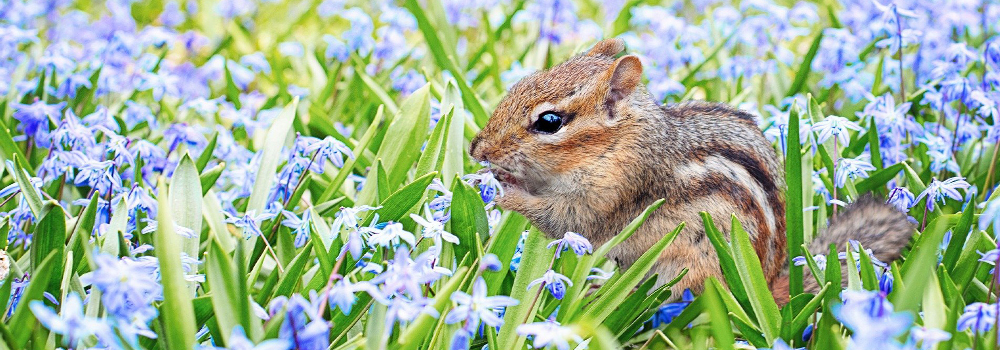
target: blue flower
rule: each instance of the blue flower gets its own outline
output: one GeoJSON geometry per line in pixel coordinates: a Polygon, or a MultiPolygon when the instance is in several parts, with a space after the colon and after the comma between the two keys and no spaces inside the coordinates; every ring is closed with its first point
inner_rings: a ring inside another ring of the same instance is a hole
{"type": "Polygon", "coordinates": [[[886,203],[895,207],[899,210],[905,213],[916,204],[914,194],[904,187],[894,187],[888,197],[886,203]]]}
{"type": "Polygon", "coordinates": [[[527,289],[529,290],[536,285],[540,284],[549,290],[553,297],[560,300],[564,296],[567,284],[572,287],[572,282],[569,278],[550,269],[543,274],[543,276],[534,280],[528,284],[527,289]]]}
{"type": "Polygon", "coordinates": [[[275,214],[265,213],[258,215],[252,210],[246,213],[242,216],[233,216],[227,212],[226,214],[228,217],[225,221],[226,223],[230,223],[241,229],[244,239],[250,240],[248,239],[262,235],[260,226],[263,221],[275,217],[275,214]]]}
{"type": "Polygon", "coordinates": [[[292,229],[292,232],[295,237],[294,243],[296,248],[300,248],[307,242],[310,237],[311,229],[311,211],[306,210],[301,217],[290,211],[282,211],[285,218],[282,222],[283,225],[292,229]]]}
{"type": "Polygon", "coordinates": [[[979,230],[987,230],[992,225],[995,230],[1000,230],[1000,199],[996,199],[989,202],[981,214],[979,220],[979,230]]]}
{"type": "Polygon", "coordinates": [[[511,271],[516,272],[519,268],[520,262],[522,255],[524,245],[528,235],[530,231],[524,230],[521,234],[518,241],[510,266],[511,271]]]}
{"type": "Polygon", "coordinates": [[[315,296],[315,291],[312,291],[310,301],[296,293],[284,303],[286,316],[279,330],[279,335],[281,339],[291,340],[293,348],[301,350],[326,350],[329,346],[329,336],[330,326],[319,313],[319,300],[315,296]]]}
{"type": "Polygon", "coordinates": [[[387,299],[375,285],[367,281],[360,281],[356,283],[341,279],[331,287],[327,293],[327,297],[331,308],[335,306],[339,308],[344,315],[348,315],[357,299],[356,293],[363,291],[366,292],[375,299],[384,304],[388,303],[387,299]]]}
{"type": "Polygon", "coordinates": [[[153,301],[162,300],[162,287],[157,280],[159,275],[157,259],[151,257],[129,258],[119,258],[104,254],[98,254],[93,257],[98,268],[79,277],[83,285],[91,285],[101,292],[101,301],[108,314],[123,320],[117,325],[127,324],[133,328],[128,330],[134,335],[138,334],[155,337],[146,325],[157,315],[157,310],[152,306],[153,301]]]}
{"type": "Polygon", "coordinates": [[[522,336],[531,337],[532,341],[531,346],[536,349],[540,349],[552,346],[559,350],[570,350],[569,341],[580,343],[584,341],[572,328],[565,327],[554,321],[544,321],[519,325],[516,329],[517,333],[522,336]]]}
{"type": "Polygon", "coordinates": [[[921,349],[931,349],[938,343],[951,339],[951,334],[945,331],[938,329],[915,326],[910,329],[910,335],[914,343],[919,343],[921,349]]]}
{"type": "Polygon", "coordinates": [[[401,242],[407,243],[410,247],[414,247],[416,242],[415,237],[411,232],[404,230],[402,223],[390,222],[383,229],[375,228],[363,228],[360,230],[371,235],[368,238],[369,244],[385,247],[387,248],[399,246],[401,242]]]}
{"type": "Polygon", "coordinates": [[[552,241],[547,245],[547,249],[556,246],[555,258],[558,258],[561,252],[567,249],[571,249],[579,256],[592,253],[593,249],[592,245],[585,237],[573,232],[566,232],[563,238],[552,241]]]}
{"type": "Polygon", "coordinates": [[[45,136],[39,133],[47,133],[50,121],[56,123],[59,116],[66,103],[62,102],[55,104],[47,104],[43,101],[37,101],[31,104],[27,104],[14,103],[10,105],[14,108],[13,118],[18,120],[17,129],[28,136],[45,136]]]}
{"type": "Polygon", "coordinates": [[[488,254],[484,255],[480,263],[480,269],[483,271],[491,271],[496,272],[501,270],[503,266],[499,259],[496,255],[491,253],[486,253],[488,254]]]}
{"type": "Polygon", "coordinates": [[[925,197],[927,197],[926,204],[926,209],[930,211],[934,210],[935,204],[937,202],[945,203],[946,198],[960,201],[964,199],[957,189],[967,189],[971,185],[962,177],[953,177],[944,181],[940,181],[934,178],[927,188],[916,197],[915,202],[918,202],[925,197]]]}
{"type": "Polygon", "coordinates": [[[519,304],[517,300],[507,296],[487,296],[487,286],[485,280],[480,276],[474,283],[471,295],[462,291],[457,291],[452,294],[451,298],[457,305],[450,311],[445,319],[445,323],[450,324],[462,322],[462,327],[471,332],[479,329],[480,321],[487,326],[498,328],[503,325],[504,321],[497,315],[498,310],[507,307],[519,304]]]}
{"type": "Polygon", "coordinates": [[[905,312],[894,313],[892,305],[881,292],[857,291],[844,291],[843,296],[844,303],[840,305],[834,305],[832,309],[835,317],[853,332],[850,342],[852,348],[864,349],[893,348],[901,346],[894,338],[906,331],[912,322],[911,316],[905,312]]]}
{"type": "Polygon", "coordinates": [[[471,185],[478,185],[482,199],[485,203],[490,203],[498,196],[502,197],[504,194],[503,188],[499,181],[495,178],[493,173],[488,171],[483,171],[476,174],[468,174],[463,176],[462,179],[471,185]]]}
{"type": "Polygon", "coordinates": [[[242,326],[238,325],[233,328],[226,347],[227,348],[205,347],[198,347],[199,350],[286,350],[291,349],[293,344],[288,339],[268,339],[256,345],[254,345],[252,341],[247,338],[242,326]]]}
{"type": "Polygon", "coordinates": [[[841,145],[847,145],[849,142],[849,137],[848,130],[854,130],[858,132],[864,131],[858,124],[838,116],[830,115],[823,120],[814,124],[812,129],[818,133],[816,141],[822,144],[832,137],[834,137],[838,139],[841,145]]]}
{"type": "Polygon", "coordinates": [[[837,160],[837,166],[834,177],[834,184],[839,188],[844,187],[849,177],[852,180],[859,178],[868,178],[868,172],[876,170],[876,169],[870,162],[868,155],[862,155],[855,158],[843,158],[837,160]]]}
{"type": "Polygon", "coordinates": [[[988,304],[980,302],[975,302],[966,306],[963,313],[957,321],[957,330],[961,331],[970,330],[977,334],[987,333],[992,328],[996,319],[998,304],[988,304]]]}
{"type": "Polygon", "coordinates": [[[70,292],[62,304],[60,315],[47,306],[42,301],[34,300],[29,304],[30,309],[38,320],[48,329],[56,334],[62,335],[63,344],[71,348],[76,348],[79,341],[100,333],[104,334],[110,331],[108,325],[101,320],[85,316],[83,312],[83,303],[79,295],[74,292],[70,292]]]}
{"type": "Polygon", "coordinates": [[[435,245],[439,246],[442,244],[442,240],[455,244],[459,244],[459,240],[458,237],[451,233],[446,231],[443,223],[434,219],[433,217],[422,217],[416,214],[411,213],[410,216],[417,224],[423,227],[422,233],[422,237],[434,239],[435,245]]]}
{"type": "Polygon", "coordinates": [[[652,318],[652,327],[655,328],[662,324],[667,324],[682,313],[685,308],[693,302],[694,297],[689,289],[685,289],[682,295],[682,300],[679,302],[669,303],[658,309],[652,318]]]}

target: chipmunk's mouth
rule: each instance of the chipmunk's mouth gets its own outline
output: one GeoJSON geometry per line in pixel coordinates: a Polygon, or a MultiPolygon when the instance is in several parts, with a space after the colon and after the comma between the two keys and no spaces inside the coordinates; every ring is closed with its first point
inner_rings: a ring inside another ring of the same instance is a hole
{"type": "Polygon", "coordinates": [[[490,167],[482,170],[491,172],[496,180],[502,185],[505,191],[520,191],[527,192],[527,188],[523,180],[517,176],[516,176],[514,172],[501,166],[491,165],[490,167]]]}

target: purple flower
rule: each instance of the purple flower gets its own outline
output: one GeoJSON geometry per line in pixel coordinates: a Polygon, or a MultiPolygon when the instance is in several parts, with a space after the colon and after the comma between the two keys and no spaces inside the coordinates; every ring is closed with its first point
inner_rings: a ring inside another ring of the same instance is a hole
{"type": "Polygon", "coordinates": [[[459,244],[459,240],[458,237],[446,231],[443,223],[436,220],[432,217],[422,217],[416,214],[411,213],[410,216],[417,224],[423,227],[422,236],[425,238],[432,238],[437,246],[440,246],[442,240],[455,244],[459,244]]]}
{"type": "Polygon", "coordinates": [[[682,295],[682,300],[678,302],[669,303],[663,306],[653,315],[652,319],[653,327],[656,328],[663,324],[668,324],[675,318],[680,315],[683,310],[694,301],[694,297],[689,289],[685,289],[682,295]]]}
{"type": "Polygon", "coordinates": [[[516,329],[517,334],[532,338],[532,347],[538,349],[553,346],[559,350],[570,350],[569,341],[579,343],[583,342],[583,338],[576,334],[572,328],[565,327],[554,321],[546,321],[544,322],[538,322],[519,325],[516,329]]]}
{"type": "Polygon", "coordinates": [[[970,304],[965,307],[964,312],[959,318],[957,322],[957,330],[961,331],[970,330],[977,334],[987,333],[992,328],[996,319],[998,304],[988,304],[980,302],[976,302],[970,304]]]}
{"type": "Polygon", "coordinates": [[[290,211],[283,211],[282,213],[285,218],[282,222],[283,225],[292,229],[292,232],[295,237],[295,248],[301,248],[310,237],[311,229],[311,215],[309,210],[306,210],[301,217],[290,211]]]}
{"type": "Polygon", "coordinates": [[[498,196],[502,197],[504,194],[503,188],[499,181],[495,178],[492,172],[485,171],[477,174],[468,174],[463,176],[462,179],[471,185],[478,185],[482,199],[486,203],[490,203],[498,196]]]}
{"type": "Polygon", "coordinates": [[[879,292],[859,291],[844,291],[843,296],[844,304],[833,306],[833,313],[836,318],[853,332],[850,343],[852,348],[866,349],[895,348],[901,346],[894,338],[907,330],[912,321],[911,316],[905,312],[894,313],[892,304],[886,299],[884,294],[879,292]]]}
{"type": "Polygon", "coordinates": [[[445,323],[450,324],[462,322],[462,327],[471,332],[479,329],[480,321],[484,324],[491,327],[499,328],[504,322],[497,314],[499,309],[519,304],[517,300],[507,296],[487,296],[487,286],[485,280],[480,276],[474,283],[471,295],[462,291],[457,291],[452,294],[451,299],[458,305],[450,311],[445,319],[445,323]]]}
{"type": "Polygon", "coordinates": [[[894,187],[890,193],[886,202],[888,204],[892,205],[902,212],[907,213],[912,206],[917,205],[913,195],[906,187],[894,187]]]}
{"type": "Polygon", "coordinates": [[[938,343],[951,339],[951,334],[945,331],[938,329],[915,326],[910,329],[910,335],[914,343],[920,343],[920,349],[931,349],[938,343]]]}
{"type": "Polygon", "coordinates": [[[239,228],[241,227],[244,238],[248,240],[254,237],[262,235],[260,226],[263,221],[275,217],[275,214],[265,213],[258,215],[252,210],[246,213],[242,216],[233,216],[227,212],[226,214],[228,217],[225,221],[226,223],[230,223],[239,228]]]}
{"type": "Polygon", "coordinates": [[[958,189],[965,189],[969,188],[970,184],[966,182],[964,177],[953,177],[944,181],[940,181],[934,178],[927,188],[916,197],[915,202],[919,202],[922,198],[927,197],[926,204],[926,209],[930,211],[934,210],[935,202],[945,203],[947,197],[955,200],[962,201],[963,197],[958,191],[958,189]]]}
{"type": "Polygon", "coordinates": [[[101,291],[101,300],[104,307],[110,315],[126,320],[130,323],[137,323],[142,325],[144,329],[146,323],[156,316],[157,312],[151,303],[162,298],[162,288],[158,282],[158,264],[155,258],[150,257],[130,258],[119,258],[104,254],[98,254],[93,257],[98,268],[79,277],[83,285],[91,285],[101,291]]]}
{"type": "Polygon", "coordinates": [[[381,229],[375,228],[364,228],[361,230],[370,234],[369,241],[370,244],[389,248],[390,247],[397,247],[402,242],[406,242],[410,247],[414,247],[416,242],[413,234],[408,231],[406,231],[401,223],[391,222],[381,229]]]}
{"type": "Polygon", "coordinates": [[[979,223],[979,230],[985,230],[992,225],[995,231],[996,230],[1000,229],[1000,200],[992,200],[986,204],[986,206],[980,216],[979,223]]]}
{"type": "Polygon", "coordinates": [[[369,281],[360,281],[355,283],[342,279],[335,283],[327,293],[327,297],[331,308],[335,306],[340,308],[344,315],[348,315],[357,299],[356,293],[365,291],[375,299],[386,305],[389,302],[379,289],[369,281]]]}
{"type": "Polygon", "coordinates": [[[541,277],[529,283],[527,289],[529,290],[536,285],[540,284],[549,290],[553,297],[561,300],[565,293],[566,286],[573,286],[572,282],[569,278],[550,269],[541,277]]]}
{"type": "Polygon", "coordinates": [[[848,130],[853,130],[860,132],[864,130],[857,124],[842,117],[832,115],[827,117],[823,120],[814,124],[811,129],[818,133],[816,141],[822,144],[832,137],[836,137],[840,142],[841,145],[847,145],[849,142],[848,130]]]}
{"type": "Polygon", "coordinates": [[[40,323],[55,334],[63,335],[62,343],[70,348],[76,348],[79,341],[99,333],[106,333],[110,331],[108,325],[100,319],[88,317],[83,313],[83,303],[79,295],[74,292],[70,292],[61,306],[61,311],[58,315],[54,310],[45,305],[43,301],[33,300],[29,305],[31,310],[40,323]]]}
{"type": "Polygon", "coordinates": [[[834,184],[839,188],[844,187],[848,179],[867,178],[869,173],[867,172],[877,170],[870,162],[869,157],[866,153],[855,158],[843,158],[837,160],[837,166],[834,177],[834,184]]]}
{"type": "Polygon", "coordinates": [[[28,136],[41,136],[40,133],[47,133],[50,121],[56,123],[58,118],[66,104],[65,102],[49,105],[42,101],[37,101],[31,104],[26,104],[14,103],[11,105],[14,109],[13,118],[19,121],[17,129],[28,136]]]}
{"type": "Polygon", "coordinates": [[[326,160],[329,159],[336,167],[340,168],[344,166],[344,155],[353,159],[354,157],[352,150],[342,143],[332,137],[328,136],[321,140],[316,138],[301,136],[300,141],[303,145],[303,153],[308,154],[314,153],[316,161],[317,167],[314,171],[321,173],[326,160]]]}
{"type": "Polygon", "coordinates": [[[329,334],[330,326],[319,313],[319,300],[315,296],[314,290],[309,300],[296,293],[284,303],[286,315],[285,319],[280,328],[279,335],[281,339],[290,340],[293,344],[293,348],[303,350],[323,350],[329,348],[329,334]]]}
{"type": "Polygon", "coordinates": [[[480,269],[483,271],[491,271],[496,272],[501,270],[503,266],[502,264],[496,255],[491,253],[487,253],[482,259],[480,263],[480,269]]]}
{"type": "Polygon", "coordinates": [[[547,249],[556,246],[555,258],[558,258],[561,252],[567,249],[571,249],[579,256],[592,253],[593,248],[590,242],[585,238],[574,232],[566,232],[563,238],[552,241],[547,245],[547,249]]]}

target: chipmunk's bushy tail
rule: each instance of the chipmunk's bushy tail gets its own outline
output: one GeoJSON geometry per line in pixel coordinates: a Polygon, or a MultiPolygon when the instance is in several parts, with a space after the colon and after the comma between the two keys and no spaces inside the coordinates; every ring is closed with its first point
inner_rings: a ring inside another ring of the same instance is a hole
{"type": "MultiPolygon", "coordinates": [[[[836,246],[838,251],[843,251],[850,240],[858,241],[864,249],[871,249],[876,258],[887,263],[899,258],[914,232],[915,224],[911,222],[906,214],[870,195],[861,197],[835,216],[830,219],[828,228],[815,237],[808,246],[809,254],[826,254],[831,244],[836,246]]],[[[773,291],[776,298],[787,299],[787,285],[788,279],[787,266],[773,291]]],[[[822,289],[811,275],[807,268],[804,274],[804,288],[806,292],[815,293],[822,289]]],[[[842,281],[846,281],[846,269],[842,267],[842,281]]]]}

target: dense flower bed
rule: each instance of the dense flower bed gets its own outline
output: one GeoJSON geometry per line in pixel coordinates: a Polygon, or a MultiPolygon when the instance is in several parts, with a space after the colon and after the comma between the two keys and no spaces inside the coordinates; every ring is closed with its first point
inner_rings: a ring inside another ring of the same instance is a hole
{"type": "Polygon", "coordinates": [[[405,1],[283,0],[11,0],[0,2],[0,191],[0,233],[0,305],[4,306],[0,348],[226,349],[620,348],[791,348],[837,349],[996,348],[998,309],[994,267],[1000,260],[994,229],[1000,225],[998,150],[1000,143],[1000,5],[995,1],[842,0],[838,2],[690,1],[662,7],[643,1],[409,0],[405,1]],[[793,284],[791,304],[779,309],[760,279],[760,267],[743,231],[736,229],[718,245],[718,255],[729,258],[724,281],[708,280],[703,295],[657,287],[643,279],[655,258],[680,231],[667,235],[634,265],[621,271],[604,255],[642,223],[641,216],[609,243],[593,247],[579,232],[548,239],[516,213],[500,211],[492,202],[503,193],[496,180],[466,155],[467,146],[507,87],[530,72],[556,64],[604,37],[624,37],[629,51],[642,57],[649,92],[666,103],[697,99],[729,102],[751,113],[788,164],[789,216],[791,274],[830,283],[819,294],[801,294],[793,284]],[[862,246],[820,255],[803,254],[801,245],[822,229],[834,210],[869,192],[880,194],[918,223],[919,232],[901,260],[884,264],[862,246]],[[840,289],[840,260],[846,261],[848,287],[840,289]]]}

